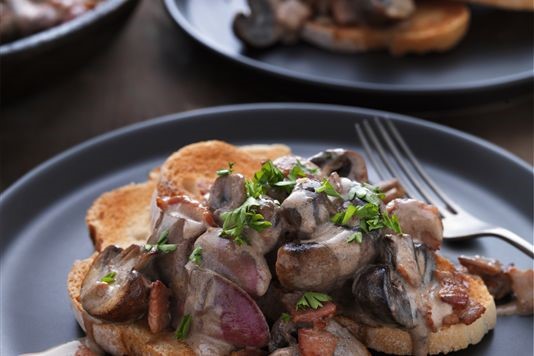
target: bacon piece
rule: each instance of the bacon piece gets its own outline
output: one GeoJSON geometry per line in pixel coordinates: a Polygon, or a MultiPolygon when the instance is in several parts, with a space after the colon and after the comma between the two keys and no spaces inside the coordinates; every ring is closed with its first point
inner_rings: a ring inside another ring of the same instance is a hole
{"type": "Polygon", "coordinates": [[[333,302],[328,302],[324,304],[323,303],[323,307],[316,309],[308,309],[296,311],[292,312],[292,318],[295,323],[299,323],[304,322],[313,323],[317,322],[322,321],[333,316],[336,311],[336,306],[333,302]]]}
{"type": "Polygon", "coordinates": [[[158,280],[152,283],[149,300],[148,313],[148,322],[149,328],[152,333],[158,333],[166,329],[170,322],[171,318],[169,310],[169,306],[170,290],[160,281],[158,280]]]}
{"type": "Polygon", "coordinates": [[[337,338],[329,332],[320,330],[312,329],[299,329],[298,334],[299,348],[301,356],[326,356],[333,355],[336,348],[337,342],[337,338]]]}

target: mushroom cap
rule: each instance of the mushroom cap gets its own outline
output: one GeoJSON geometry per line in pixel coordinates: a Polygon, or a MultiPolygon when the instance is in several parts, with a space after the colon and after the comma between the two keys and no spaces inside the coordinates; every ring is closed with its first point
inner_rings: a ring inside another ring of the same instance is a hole
{"type": "Polygon", "coordinates": [[[270,0],[248,0],[250,11],[248,16],[242,13],[237,14],[233,22],[233,30],[237,37],[238,37],[248,45],[259,48],[266,48],[278,42],[282,34],[282,30],[276,19],[276,13],[274,5],[270,0]]]}
{"type": "Polygon", "coordinates": [[[116,246],[110,245],[96,257],[82,284],[80,297],[83,308],[93,317],[112,322],[124,322],[138,319],[144,315],[147,311],[150,288],[150,283],[141,272],[146,269],[153,258],[153,254],[145,252],[141,246],[133,245],[124,250],[116,246]],[[114,281],[107,283],[101,280],[111,272],[115,273],[114,281]]]}
{"type": "Polygon", "coordinates": [[[309,158],[309,160],[321,168],[322,177],[328,177],[333,172],[337,172],[339,176],[344,177],[361,182],[368,182],[368,177],[366,165],[364,158],[358,152],[337,148],[339,149],[329,149],[321,152],[309,158]]]}

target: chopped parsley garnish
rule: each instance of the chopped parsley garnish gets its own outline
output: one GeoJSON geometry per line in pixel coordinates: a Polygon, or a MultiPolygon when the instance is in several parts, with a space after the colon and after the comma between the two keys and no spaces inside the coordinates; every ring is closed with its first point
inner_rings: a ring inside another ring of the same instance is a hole
{"type": "Polygon", "coordinates": [[[318,170],[317,168],[309,168],[304,165],[300,160],[297,160],[295,165],[293,166],[288,175],[286,180],[275,183],[275,186],[282,187],[286,187],[292,190],[295,185],[298,178],[303,178],[307,177],[312,174],[316,174],[318,170]]]}
{"type": "Polygon", "coordinates": [[[189,257],[189,261],[190,261],[198,265],[200,265],[200,264],[202,260],[202,247],[200,246],[196,246],[189,257]]]}
{"type": "Polygon", "coordinates": [[[331,297],[325,294],[316,292],[305,292],[301,298],[297,302],[296,306],[296,310],[300,310],[308,308],[317,309],[323,306],[323,302],[331,301],[331,297]]]}
{"type": "Polygon", "coordinates": [[[341,198],[341,196],[335,189],[329,181],[329,180],[325,178],[322,182],[320,187],[315,188],[315,192],[320,193],[324,192],[326,194],[333,197],[341,198]]]}
{"type": "Polygon", "coordinates": [[[233,171],[234,162],[229,162],[228,164],[228,168],[226,169],[221,169],[216,171],[216,174],[219,176],[225,176],[230,174],[234,172],[233,171]]]}
{"type": "Polygon", "coordinates": [[[287,313],[282,313],[281,316],[281,320],[285,322],[287,322],[291,321],[291,316],[287,313]]]}
{"type": "Polygon", "coordinates": [[[385,196],[380,190],[380,189],[369,184],[365,183],[361,184],[355,181],[354,184],[349,191],[348,196],[347,194],[346,200],[352,200],[356,198],[356,197],[369,203],[376,205],[380,205],[385,196]]]}
{"type": "Polygon", "coordinates": [[[108,273],[100,279],[100,281],[107,284],[111,284],[115,282],[115,278],[117,274],[117,273],[113,271],[108,273]]]}
{"type": "Polygon", "coordinates": [[[179,326],[176,331],[175,335],[177,339],[182,340],[186,339],[189,333],[191,325],[192,318],[191,315],[187,314],[183,316],[179,326]]]}
{"type": "Polygon", "coordinates": [[[361,243],[363,238],[363,234],[359,231],[356,231],[347,238],[347,242],[350,243],[354,242],[359,244],[361,243]]]}
{"type": "Polygon", "coordinates": [[[359,217],[359,227],[363,232],[367,232],[387,227],[396,232],[397,233],[402,233],[397,216],[394,215],[390,216],[385,212],[381,212],[379,206],[371,203],[365,203],[367,204],[356,206],[351,204],[343,211],[339,212],[332,216],[331,221],[337,225],[347,226],[353,217],[359,217]]]}
{"type": "Polygon", "coordinates": [[[265,220],[263,216],[257,212],[257,209],[260,205],[257,199],[253,197],[249,197],[241,206],[233,210],[220,214],[224,222],[220,236],[225,237],[231,237],[239,245],[241,245],[248,242],[243,233],[246,227],[249,227],[259,232],[260,232],[272,225],[270,221],[265,220]]]}
{"type": "Polygon", "coordinates": [[[168,253],[172,252],[176,250],[176,244],[167,244],[168,239],[169,231],[167,228],[166,230],[162,231],[160,235],[156,244],[157,245],[149,244],[145,244],[144,247],[145,251],[156,252],[158,251],[164,253],[168,253]]]}

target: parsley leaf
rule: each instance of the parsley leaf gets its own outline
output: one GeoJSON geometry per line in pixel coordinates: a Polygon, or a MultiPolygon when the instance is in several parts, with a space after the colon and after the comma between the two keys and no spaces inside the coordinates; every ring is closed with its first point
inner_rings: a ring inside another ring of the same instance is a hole
{"type": "Polygon", "coordinates": [[[164,253],[169,253],[175,251],[177,247],[176,244],[167,244],[169,232],[169,230],[167,229],[161,232],[157,242],[156,245],[150,244],[145,244],[144,247],[145,250],[150,252],[154,252],[158,251],[164,253]]]}
{"type": "Polygon", "coordinates": [[[248,227],[260,232],[269,227],[272,226],[271,222],[264,219],[263,215],[259,214],[256,210],[260,205],[257,199],[253,197],[249,197],[241,206],[233,210],[221,214],[221,218],[223,219],[223,229],[220,235],[221,237],[232,237],[239,246],[247,242],[246,238],[243,234],[245,228],[248,227]]]}
{"type": "Polygon", "coordinates": [[[316,174],[318,170],[317,168],[309,168],[304,165],[300,160],[297,160],[295,165],[293,166],[288,175],[286,180],[275,183],[275,186],[280,187],[285,187],[289,188],[288,190],[289,194],[290,192],[296,184],[296,180],[299,178],[303,178],[307,177],[312,174],[316,174]]]}
{"type": "Polygon", "coordinates": [[[356,197],[374,205],[380,205],[385,196],[378,188],[366,183],[361,184],[356,181],[349,191],[347,196],[347,200],[352,200],[356,198],[356,197]]]}
{"type": "Polygon", "coordinates": [[[359,244],[362,242],[363,236],[361,232],[359,231],[357,231],[355,232],[347,238],[347,242],[350,243],[355,242],[359,244]]]}
{"type": "Polygon", "coordinates": [[[291,321],[291,317],[287,312],[286,314],[285,312],[281,314],[281,317],[282,321],[287,322],[291,321]]]}
{"type": "Polygon", "coordinates": [[[226,169],[221,169],[216,171],[216,174],[219,176],[225,176],[231,174],[233,171],[234,162],[229,162],[228,164],[228,168],[226,169]]]}
{"type": "Polygon", "coordinates": [[[190,261],[198,265],[200,265],[200,264],[202,260],[202,247],[200,246],[196,246],[189,257],[189,261],[190,261]]]}
{"type": "Polygon", "coordinates": [[[323,192],[328,195],[334,197],[341,198],[341,195],[337,192],[329,181],[325,177],[325,180],[324,178],[320,187],[315,188],[315,192],[319,193],[323,192]]]}
{"type": "Polygon", "coordinates": [[[100,281],[107,284],[111,284],[115,282],[115,278],[117,274],[117,273],[113,271],[108,273],[100,279],[100,281]]]}
{"type": "Polygon", "coordinates": [[[186,339],[189,333],[191,325],[192,318],[191,315],[187,314],[182,317],[182,318],[179,326],[176,331],[175,335],[177,339],[182,340],[186,339]]]}
{"type": "Polygon", "coordinates": [[[401,234],[402,232],[399,222],[398,217],[394,214],[390,216],[386,213],[384,214],[383,215],[383,221],[384,225],[397,233],[401,234]]]}
{"type": "Polygon", "coordinates": [[[325,294],[316,292],[305,292],[301,298],[297,302],[296,306],[296,310],[300,310],[308,308],[317,309],[323,306],[322,302],[326,302],[331,300],[331,297],[325,294]]]}

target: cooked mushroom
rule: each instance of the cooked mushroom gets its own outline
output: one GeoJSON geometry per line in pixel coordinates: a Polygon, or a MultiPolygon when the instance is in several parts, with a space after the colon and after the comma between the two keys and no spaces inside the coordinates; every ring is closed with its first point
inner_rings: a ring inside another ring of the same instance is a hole
{"type": "Polygon", "coordinates": [[[284,320],[280,317],[273,325],[271,332],[271,338],[269,344],[269,350],[272,352],[276,350],[287,346],[291,346],[296,345],[297,341],[295,337],[297,331],[297,327],[295,323],[290,320],[284,320]]]}
{"type": "Polygon", "coordinates": [[[364,158],[356,152],[342,149],[330,149],[321,152],[309,158],[309,160],[319,166],[323,177],[328,177],[333,172],[337,172],[342,177],[346,177],[352,180],[355,180],[359,182],[368,182],[368,177],[366,165],[364,158]]]}
{"type": "Polygon", "coordinates": [[[314,233],[314,239],[297,242],[287,243],[278,250],[276,265],[276,273],[281,284],[291,290],[328,291],[341,284],[353,275],[356,269],[372,260],[375,254],[373,238],[366,236],[361,243],[348,243],[347,240],[354,232],[329,223],[324,225],[314,233]]]}
{"type": "Polygon", "coordinates": [[[321,225],[330,220],[330,216],[337,212],[337,206],[335,202],[330,201],[325,194],[316,193],[315,190],[322,184],[318,181],[306,178],[298,179],[292,192],[286,200],[281,205],[282,209],[281,213],[285,221],[287,230],[303,235],[310,235],[321,225]]]}
{"type": "Polygon", "coordinates": [[[110,245],[96,257],[82,284],[80,298],[83,307],[92,317],[112,322],[124,322],[138,319],[146,313],[148,305],[150,289],[150,282],[149,278],[152,274],[151,268],[154,254],[146,252],[141,246],[133,245],[125,249],[110,245]]]}
{"type": "Polygon", "coordinates": [[[213,213],[217,222],[221,224],[220,215],[223,213],[237,208],[244,203],[247,197],[245,187],[245,178],[240,174],[230,174],[228,175],[220,176],[215,181],[210,190],[208,202],[208,207],[213,213]]]}
{"type": "Polygon", "coordinates": [[[298,345],[292,345],[294,346],[290,346],[278,349],[275,351],[269,354],[269,356],[299,356],[299,352],[298,345]]]}
{"type": "Polygon", "coordinates": [[[387,265],[364,265],[356,274],[352,287],[352,291],[354,298],[354,304],[351,312],[353,317],[358,321],[371,326],[384,325],[406,328],[412,328],[415,323],[410,300],[405,287],[399,276],[393,271],[391,266],[387,265]]]}
{"type": "Polygon", "coordinates": [[[408,234],[417,241],[422,242],[430,248],[435,250],[440,248],[443,236],[443,227],[440,215],[438,210],[435,206],[427,204],[421,201],[413,199],[395,199],[387,204],[387,210],[389,214],[395,214],[398,218],[401,229],[403,232],[408,234]]]}
{"type": "Polygon", "coordinates": [[[286,43],[292,43],[298,40],[300,31],[304,25],[305,22],[309,19],[312,14],[311,8],[306,4],[299,0],[284,0],[282,1],[278,0],[276,3],[276,18],[282,29],[282,40],[286,43]]]}
{"type": "Polygon", "coordinates": [[[263,48],[271,46],[280,40],[282,35],[282,26],[277,22],[276,13],[275,0],[248,0],[248,4],[250,9],[248,16],[242,13],[237,14],[233,22],[233,29],[235,34],[248,45],[259,48],[263,48]]]}

